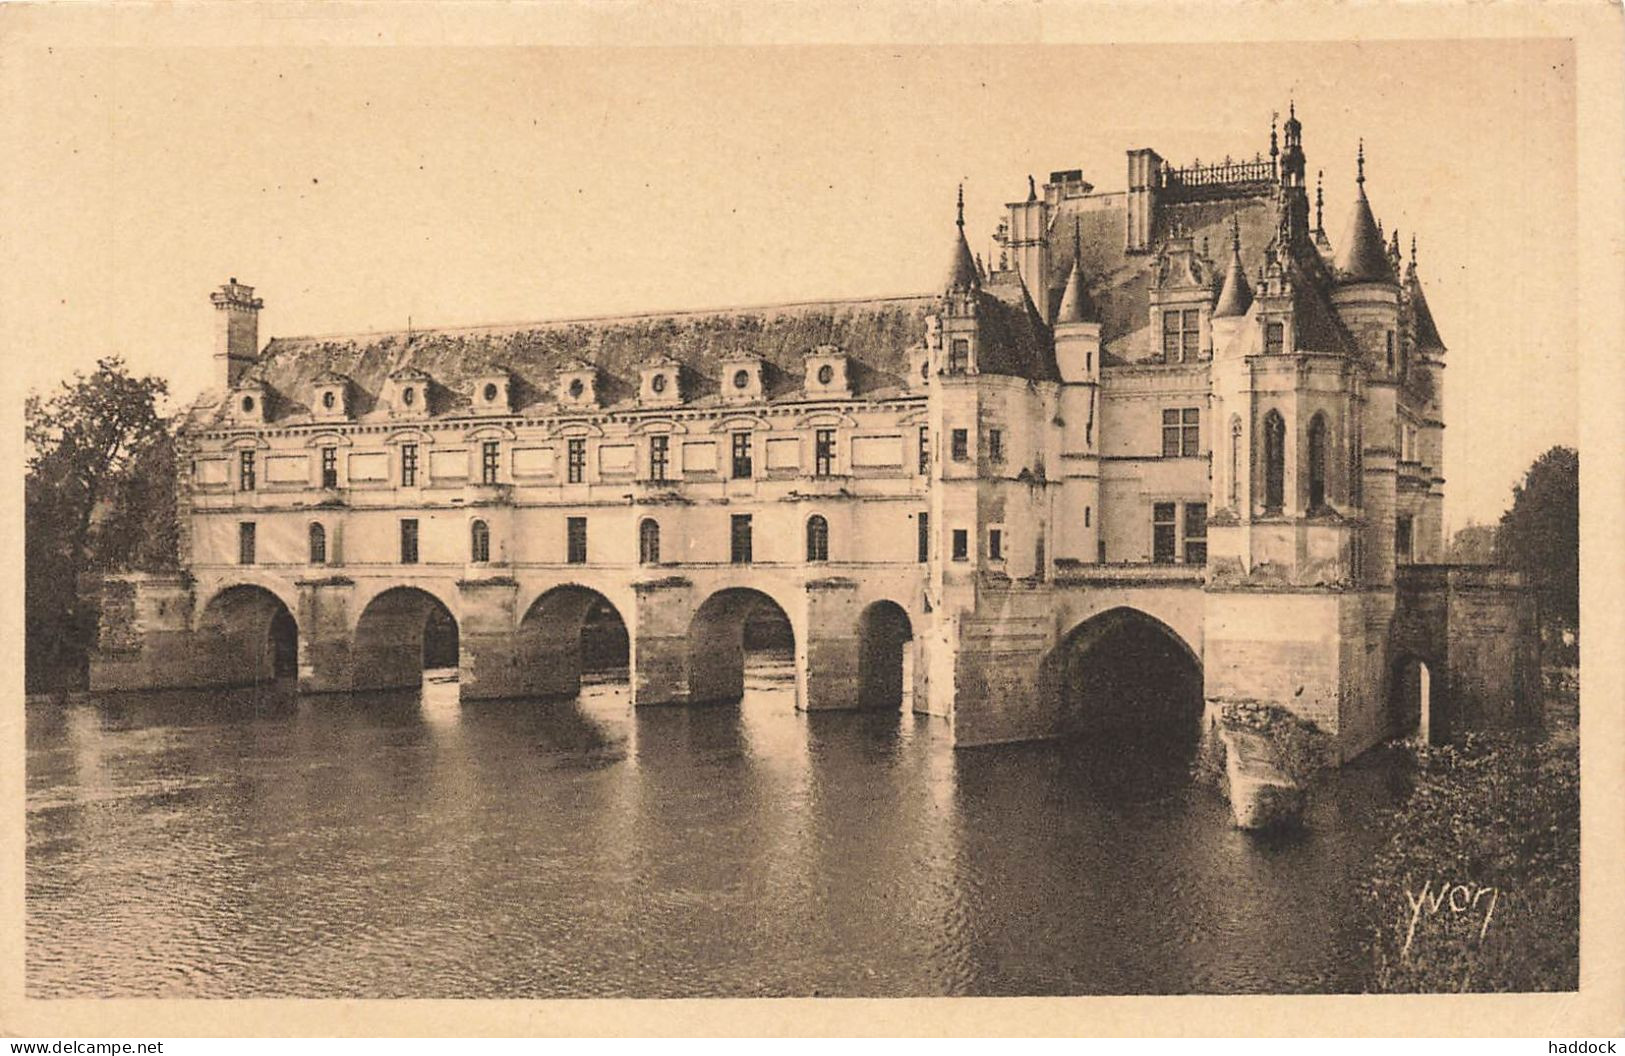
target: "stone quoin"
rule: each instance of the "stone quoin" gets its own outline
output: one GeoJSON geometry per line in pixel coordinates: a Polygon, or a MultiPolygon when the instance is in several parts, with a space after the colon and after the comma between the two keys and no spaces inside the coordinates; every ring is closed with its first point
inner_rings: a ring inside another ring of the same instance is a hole
{"type": "Polygon", "coordinates": [[[1355,204],[1340,242],[1323,230],[1321,186],[1308,187],[1301,125],[1294,112],[1254,160],[1172,166],[1151,149],[1128,150],[1126,188],[1101,193],[1076,170],[1055,172],[1007,206],[990,264],[971,253],[961,205],[941,286],[915,297],[259,342],[256,291],[234,279],[215,292],[217,387],[191,407],[180,430],[181,575],[112,578],[91,680],[98,689],[214,686],[296,674],[312,694],[418,684],[430,624],[453,625],[463,699],[574,694],[580,683],[583,625],[616,617],[625,628],[635,705],[732,698],[742,692],[746,622],[776,609],[793,634],[797,707],[824,710],[900,704],[945,718],[959,747],[1060,736],[1087,727],[1095,704],[1075,688],[1114,661],[1189,671],[1198,711],[1155,720],[1195,724],[1227,700],[1272,702],[1320,726],[1345,760],[1395,732],[1519,721],[1532,701],[1538,668],[1529,596],[1510,572],[1441,565],[1446,350],[1423,293],[1414,238],[1405,260],[1397,231],[1386,241],[1367,195],[1364,148],[1353,165],[1355,204]]]}

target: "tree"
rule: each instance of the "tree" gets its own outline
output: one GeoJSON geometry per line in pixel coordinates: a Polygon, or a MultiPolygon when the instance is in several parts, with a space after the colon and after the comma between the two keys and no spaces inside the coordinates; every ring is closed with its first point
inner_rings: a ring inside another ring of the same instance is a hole
{"type": "Polygon", "coordinates": [[[1452,538],[1447,551],[1447,562],[1454,564],[1492,564],[1495,560],[1494,554],[1495,526],[1485,524],[1469,523],[1457,531],[1452,538]]]}
{"type": "Polygon", "coordinates": [[[1522,483],[1514,487],[1514,504],[1501,518],[1494,545],[1497,561],[1523,571],[1534,589],[1544,630],[1578,629],[1579,612],[1579,459],[1575,449],[1557,446],[1544,453],[1531,465],[1522,483]]]}
{"type": "Polygon", "coordinates": [[[173,564],[173,511],[168,512],[169,534],[154,513],[173,493],[173,454],[167,427],[157,410],[158,400],[167,394],[167,382],[154,376],[133,378],[119,356],[100,359],[94,373],[78,373],[48,400],[31,393],[24,404],[28,455],[26,484],[25,601],[27,683],[34,687],[83,666],[85,651],[95,632],[95,606],[84,597],[85,574],[119,567],[136,554],[148,565],[162,561],[166,544],[173,564]]]}

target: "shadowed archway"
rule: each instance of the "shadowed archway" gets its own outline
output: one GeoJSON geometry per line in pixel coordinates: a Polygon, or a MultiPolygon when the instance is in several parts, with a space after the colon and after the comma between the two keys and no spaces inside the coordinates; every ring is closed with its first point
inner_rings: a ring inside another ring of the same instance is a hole
{"type": "Polygon", "coordinates": [[[858,624],[859,646],[859,677],[858,698],[859,706],[866,709],[900,709],[906,700],[911,679],[910,645],[913,639],[912,625],[905,610],[895,602],[884,600],[869,605],[861,613],[858,624]]]}
{"type": "Polygon", "coordinates": [[[352,685],[356,690],[414,687],[421,685],[425,671],[458,667],[460,654],[459,629],[451,610],[431,593],[415,587],[395,587],[375,596],[361,613],[355,633],[352,685]]]}
{"type": "Polygon", "coordinates": [[[520,685],[525,696],[569,698],[578,695],[584,677],[594,681],[624,681],[627,677],[629,642],[627,627],[617,608],[602,594],[583,586],[565,585],[547,591],[533,602],[521,620],[519,634],[520,685]]]}
{"type": "Polygon", "coordinates": [[[1053,652],[1050,675],[1056,680],[1066,731],[1097,737],[1193,745],[1200,735],[1203,706],[1203,674],[1200,660],[1178,634],[1162,622],[1138,610],[1124,607],[1109,610],[1082,622],[1066,636],[1053,652]]]}
{"type": "Polygon", "coordinates": [[[1395,660],[1389,676],[1388,715],[1391,735],[1398,737],[1416,736],[1425,743],[1436,743],[1441,731],[1435,709],[1440,689],[1435,666],[1414,655],[1404,654],[1395,660]]]}
{"type": "Polygon", "coordinates": [[[688,697],[691,702],[735,701],[743,697],[747,667],[753,676],[774,678],[793,672],[795,648],[794,630],[785,611],[768,594],[749,588],[727,588],[708,597],[697,609],[689,625],[688,697]]]}
{"type": "Polygon", "coordinates": [[[245,584],[227,587],[210,599],[199,616],[197,627],[200,652],[210,671],[223,675],[227,684],[258,684],[297,676],[299,660],[299,635],[296,621],[286,604],[272,591],[258,585],[245,584]]]}

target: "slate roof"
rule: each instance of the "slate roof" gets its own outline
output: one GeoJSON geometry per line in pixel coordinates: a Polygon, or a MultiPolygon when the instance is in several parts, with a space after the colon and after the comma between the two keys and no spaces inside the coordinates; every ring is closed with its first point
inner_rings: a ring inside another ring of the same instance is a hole
{"type": "MultiPolygon", "coordinates": [[[[262,380],[275,394],[275,423],[292,425],[311,420],[308,404],[316,378],[334,371],[354,381],[354,412],[359,421],[384,415],[377,398],[385,379],[405,369],[423,370],[435,381],[430,403],[437,414],[468,407],[474,377],[508,371],[515,409],[545,412],[554,405],[557,375],[587,361],[601,370],[597,389],[605,407],[634,407],[640,366],[668,353],[682,363],[686,406],[721,405],[719,382],[721,361],[730,354],[749,352],[762,356],[764,394],[770,402],[802,399],[803,355],[817,345],[836,344],[853,359],[849,373],[856,396],[878,398],[906,393],[911,349],[925,339],[927,315],[940,309],[937,296],[921,296],[462,328],[270,339],[250,376],[262,380]]],[[[226,408],[223,392],[202,396],[188,417],[195,426],[205,427],[219,419],[226,408]]],[[[1003,319],[1012,313],[1002,306],[988,316],[1019,342],[1035,340],[1023,327],[1003,319]]],[[[1024,362],[1033,352],[1025,347],[1015,358],[1024,362]]]]}

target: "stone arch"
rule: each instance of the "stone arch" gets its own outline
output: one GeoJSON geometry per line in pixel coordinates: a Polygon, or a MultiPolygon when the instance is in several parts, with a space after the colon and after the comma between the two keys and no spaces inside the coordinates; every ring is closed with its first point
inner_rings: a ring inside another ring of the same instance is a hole
{"type": "Polygon", "coordinates": [[[454,611],[437,596],[418,586],[395,586],[376,593],[360,611],[353,639],[353,687],[360,690],[420,686],[425,670],[460,666],[460,631],[454,611]]]}
{"type": "Polygon", "coordinates": [[[904,607],[890,600],[879,600],[868,605],[860,614],[858,622],[859,656],[858,702],[861,708],[898,709],[904,705],[912,678],[910,648],[914,635],[911,621],[904,607]]]}
{"type": "Polygon", "coordinates": [[[745,587],[728,587],[711,594],[695,611],[688,630],[688,698],[694,702],[733,701],[743,697],[745,669],[749,658],[768,661],[795,656],[796,634],[787,609],[765,591],[745,587]]]}
{"type": "Polygon", "coordinates": [[[1201,658],[1186,640],[1168,624],[1139,609],[1119,605],[1085,619],[1062,637],[1046,659],[1041,678],[1058,697],[1064,731],[1106,735],[1127,733],[1138,739],[1152,739],[1193,744],[1200,733],[1203,707],[1203,672],[1201,658]]]}
{"type": "Polygon", "coordinates": [[[608,597],[596,590],[579,584],[563,584],[544,591],[530,604],[521,617],[517,634],[521,694],[528,696],[545,697],[574,697],[580,692],[583,674],[625,678],[629,663],[630,646],[627,626],[619,609],[608,597]]]}
{"type": "Polygon", "coordinates": [[[1440,706],[1444,699],[1444,666],[1418,652],[1406,650],[1398,653],[1391,662],[1387,682],[1387,717],[1391,735],[1404,737],[1414,734],[1426,744],[1438,743],[1443,725],[1440,706]]]}
{"type": "Polygon", "coordinates": [[[260,584],[242,583],[226,586],[211,597],[200,611],[196,624],[198,655],[209,671],[230,673],[230,682],[257,683],[298,676],[300,632],[291,607],[276,592],[260,584]]]}

